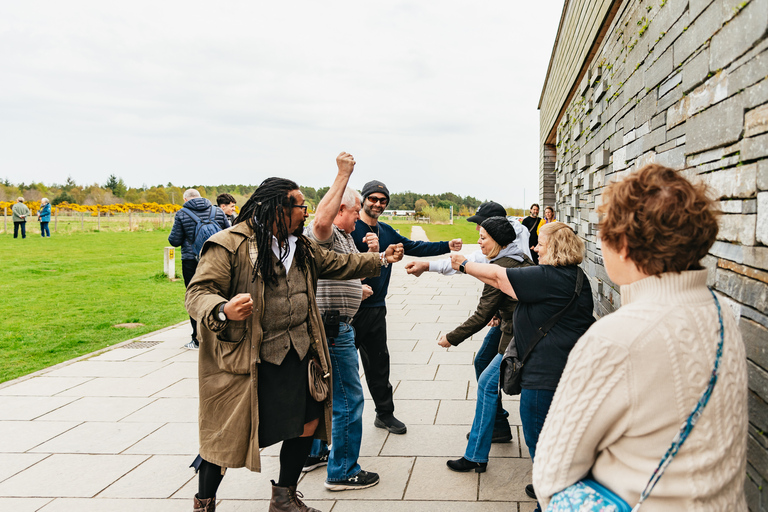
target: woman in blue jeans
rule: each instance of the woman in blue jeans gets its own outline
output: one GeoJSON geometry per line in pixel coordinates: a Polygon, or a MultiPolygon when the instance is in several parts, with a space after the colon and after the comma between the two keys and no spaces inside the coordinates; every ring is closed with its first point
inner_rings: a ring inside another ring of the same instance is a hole
{"type": "Polygon", "coordinates": [[[48,198],[41,198],[41,206],[38,212],[38,221],[40,222],[41,234],[42,237],[50,237],[49,224],[51,216],[51,207],[48,198]]]}
{"type": "MultiPolygon", "coordinates": [[[[512,335],[512,318],[517,301],[490,286],[485,286],[474,314],[462,324],[440,338],[438,344],[446,348],[456,346],[483,328],[494,318],[500,318],[500,327],[494,326],[485,338],[483,345],[474,361],[478,379],[478,397],[475,414],[464,457],[446,462],[451,470],[463,472],[474,470],[478,472],[485,471],[491,446],[495,436],[503,436],[503,441],[509,441],[512,437],[506,415],[502,408],[498,388],[498,362],[493,369],[495,359],[508,343],[512,335]]],[[[479,242],[483,258],[473,255],[472,260],[481,263],[492,262],[506,268],[533,265],[532,261],[525,254],[518,243],[515,227],[504,216],[489,217],[481,223],[479,242]]],[[[427,264],[431,271],[433,262],[413,262],[406,265],[406,271],[417,276],[426,269],[427,264]]]]}
{"type": "MultiPolygon", "coordinates": [[[[452,267],[459,270],[462,265],[464,271],[518,301],[514,316],[514,338],[520,357],[528,351],[537,330],[567,306],[573,297],[580,264],[584,256],[584,243],[567,224],[555,222],[542,226],[535,251],[539,254],[539,265],[523,268],[506,268],[496,265],[483,265],[465,261],[463,255],[452,255],[452,267]]],[[[525,440],[532,460],[535,458],[536,446],[553,397],[570,352],[582,334],[594,323],[592,294],[588,279],[584,279],[580,292],[559,320],[533,348],[523,368],[520,401],[520,412],[525,440]]],[[[501,354],[492,361],[481,380],[498,382],[501,354]]],[[[524,489],[530,497],[535,498],[535,492],[531,484],[524,489]]],[[[481,402],[480,390],[484,384],[480,382],[478,392],[478,410],[481,402]]],[[[478,465],[475,471],[483,471],[484,467],[478,465]]]]}

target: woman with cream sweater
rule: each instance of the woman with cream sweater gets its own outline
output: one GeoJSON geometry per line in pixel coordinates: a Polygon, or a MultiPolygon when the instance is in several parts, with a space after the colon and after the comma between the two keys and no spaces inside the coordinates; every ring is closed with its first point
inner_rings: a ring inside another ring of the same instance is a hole
{"type": "MultiPolygon", "coordinates": [[[[716,303],[707,286],[707,271],[699,263],[717,238],[717,216],[703,186],[694,185],[673,170],[652,164],[608,187],[602,196],[600,232],[605,267],[612,281],[621,287],[622,308],[595,323],[579,341],[570,355],[539,439],[532,476],[541,507],[546,508],[553,495],[589,475],[633,506],[679,430],[702,395],[712,375],[721,330],[716,303]]],[[[747,430],[747,373],[745,351],[735,319],[726,306],[721,304],[724,339],[719,374],[709,401],[691,433],[643,505],[642,511],[746,511],[744,488],[747,430]]]]}

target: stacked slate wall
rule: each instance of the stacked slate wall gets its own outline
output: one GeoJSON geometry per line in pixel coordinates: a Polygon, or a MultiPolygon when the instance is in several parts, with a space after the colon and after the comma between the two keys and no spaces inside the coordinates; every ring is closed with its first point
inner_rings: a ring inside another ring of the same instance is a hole
{"type": "Polygon", "coordinates": [[[547,175],[540,176],[541,198],[554,194],[558,220],[568,223],[587,243],[587,259],[584,265],[592,281],[597,314],[604,315],[621,306],[620,289],[609,280],[603,265],[598,236],[596,208],[600,203],[603,186],[652,161],[677,169],[692,178],[704,180],[714,190],[723,213],[718,240],[704,262],[709,270],[709,283],[737,315],[747,350],[750,381],[750,423],[746,488],[750,510],[768,510],[768,265],[768,61],[768,0],[656,0],[622,2],[593,58],[584,64],[588,69],[556,127],[554,189],[545,190],[547,175]]]}

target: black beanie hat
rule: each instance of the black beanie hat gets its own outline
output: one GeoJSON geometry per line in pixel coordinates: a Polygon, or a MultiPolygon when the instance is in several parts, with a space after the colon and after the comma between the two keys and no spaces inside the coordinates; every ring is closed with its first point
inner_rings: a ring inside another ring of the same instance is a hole
{"type": "Polygon", "coordinates": [[[365,184],[361,192],[363,199],[367,198],[371,194],[377,192],[381,193],[385,195],[389,204],[390,197],[388,189],[385,184],[377,180],[373,180],[365,184]]]}
{"type": "Polygon", "coordinates": [[[494,217],[490,217],[482,222],[481,226],[488,234],[495,241],[502,247],[506,246],[516,239],[516,234],[513,226],[507,219],[506,217],[496,216],[494,217]]]}

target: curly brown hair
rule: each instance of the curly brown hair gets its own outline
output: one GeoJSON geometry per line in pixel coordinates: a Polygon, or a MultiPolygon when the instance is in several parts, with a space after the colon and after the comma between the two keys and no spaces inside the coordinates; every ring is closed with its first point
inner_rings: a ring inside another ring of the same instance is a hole
{"type": "Polygon", "coordinates": [[[700,261],[707,253],[715,241],[718,230],[718,216],[720,212],[715,209],[713,200],[708,197],[707,187],[702,183],[693,184],[678,172],[657,164],[649,164],[620,181],[610,184],[603,193],[603,201],[597,212],[603,215],[599,227],[602,243],[608,244],[613,250],[620,251],[626,243],[628,255],[640,270],[648,275],[657,275],[667,272],[677,272],[701,269],[700,261]]]}

